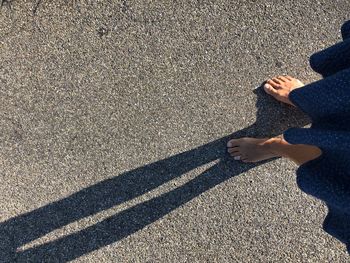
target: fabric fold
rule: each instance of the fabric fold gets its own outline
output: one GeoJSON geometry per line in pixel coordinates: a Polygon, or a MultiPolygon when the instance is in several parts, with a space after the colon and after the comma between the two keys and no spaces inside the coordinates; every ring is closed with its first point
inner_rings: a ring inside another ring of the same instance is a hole
{"type": "Polygon", "coordinates": [[[309,60],[311,68],[318,73],[325,77],[329,76],[337,72],[350,67],[350,38],[348,38],[349,33],[346,25],[344,32],[345,40],[323,50],[313,54],[309,60]]]}
{"type": "Polygon", "coordinates": [[[350,20],[342,26],[341,31],[344,41],[311,56],[310,63],[313,69],[324,76],[325,78],[290,92],[289,99],[311,118],[312,124],[310,128],[290,128],[283,133],[284,139],[291,144],[304,144],[318,146],[322,152],[320,156],[301,165],[297,171],[297,184],[305,192],[324,201],[330,209],[323,226],[326,231],[348,245],[348,249],[350,253],[350,233],[348,229],[350,225],[350,20]]]}
{"type": "Polygon", "coordinates": [[[284,138],[288,143],[293,144],[305,144],[317,146],[321,148],[329,150],[346,151],[350,151],[350,132],[346,131],[320,130],[312,128],[290,128],[283,133],[284,138]]]}
{"type": "Polygon", "coordinates": [[[311,117],[312,121],[316,122],[321,119],[326,118],[337,118],[339,115],[339,121],[349,121],[350,115],[350,68],[341,71],[333,75],[307,85],[301,88],[295,89],[289,94],[289,99],[304,112],[311,117]]]}
{"type": "Polygon", "coordinates": [[[346,22],[342,25],[341,29],[341,32],[343,40],[350,38],[350,20],[346,22]]]}

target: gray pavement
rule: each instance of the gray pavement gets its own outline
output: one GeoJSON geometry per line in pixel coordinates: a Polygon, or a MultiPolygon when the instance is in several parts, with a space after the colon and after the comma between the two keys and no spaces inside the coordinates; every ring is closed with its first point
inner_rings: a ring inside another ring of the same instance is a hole
{"type": "Polygon", "coordinates": [[[328,208],[320,201],[302,192],[296,184],[295,165],[287,160],[279,159],[253,165],[234,162],[225,154],[225,144],[229,138],[245,136],[273,136],[292,126],[305,126],[309,121],[301,112],[276,102],[255,88],[272,75],[287,73],[307,82],[320,78],[308,67],[308,55],[340,40],[340,26],[349,16],[350,2],[345,0],[259,1],[89,1],[16,1],[4,1],[0,14],[0,232],[0,262],[63,262],[72,260],[78,262],[347,262],[348,255],[345,245],[321,229],[328,208]]]}

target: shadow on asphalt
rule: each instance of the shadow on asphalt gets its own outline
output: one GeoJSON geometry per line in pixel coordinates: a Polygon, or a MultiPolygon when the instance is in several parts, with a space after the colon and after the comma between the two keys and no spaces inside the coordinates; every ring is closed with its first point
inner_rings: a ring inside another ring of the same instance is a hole
{"type": "Polygon", "coordinates": [[[265,94],[260,87],[253,92],[257,95],[257,119],[255,123],[248,127],[232,134],[196,148],[124,173],[86,188],[63,199],[10,219],[0,224],[0,257],[3,262],[35,262],[52,261],[63,262],[75,259],[83,255],[118,241],[130,235],[161,218],[172,211],[206,191],[230,178],[241,174],[264,163],[248,164],[233,161],[226,152],[226,143],[231,138],[238,138],[244,136],[254,136],[258,137],[279,135],[289,127],[303,126],[309,123],[309,119],[301,112],[288,106],[283,106],[265,94]],[[195,168],[214,161],[219,160],[216,164],[195,178],[175,189],[149,200],[122,211],[106,219],[80,231],[67,235],[53,241],[22,251],[17,250],[28,243],[66,225],[128,201],[152,190],[165,183],[190,171],[195,168]]]}

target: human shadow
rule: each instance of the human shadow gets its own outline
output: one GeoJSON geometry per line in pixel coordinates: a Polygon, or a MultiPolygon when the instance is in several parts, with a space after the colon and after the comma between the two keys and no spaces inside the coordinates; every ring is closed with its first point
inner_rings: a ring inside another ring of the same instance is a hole
{"type": "Polygon", "coordinates": [[[303,126],[309,123],[309,119],[300,111],[292,107],[281,104],[265,94],[261,87],[253,91],[256,95],[257,118],[255,123],[248,127],[194,149],[167,158],[121,174],[81,190],[63,199],[48,204],[30,212],[12,218],[0,224],[0,258],[6,262],[47,262],[51,261],[64,262],[75,259],[83,255],[118,241],[138,231],[206,191],[232,177],[243,173],[266,162],[251,164],[233,161],[226,152],[226,144],[229,139],[250,136],[258,137],[273,136],[280,134],[289,127],[303,126]],[[217,159],[216,164],[195,178],[173,190],[162,194],[152,199],[128,208],[93,225],[77,232],[62,237],[44,244],[29,248],[23,251],[17,250],[22,246],[68,224],[97,213],[142,195],[200,166],[209,163],[217,159]]]}

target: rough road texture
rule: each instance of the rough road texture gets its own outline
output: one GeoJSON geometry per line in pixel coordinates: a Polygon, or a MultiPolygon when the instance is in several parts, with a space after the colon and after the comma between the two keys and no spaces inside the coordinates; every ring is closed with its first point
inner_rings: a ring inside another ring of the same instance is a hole
{"type": "Polygon", "coordinates": [[[44,0],[34,1],[3,1],[0,16],[0,228],[0,262],[62,262],[73,260],[80,262],[347,262],[348,255],[345,245],[324,231],[321,226],[328,210],[324,204],[302,192],[296,184],[295,175],[296,166],[287,160],[278,159],[255,165],[242,164],[230,160],[225,152],[225,145],[229,137],[277,135],[290,126],[305,125],[309,122],[302,113],[276,102],[255,88],[272,75],[287,73],[307,82],[319,78],[308,66],[308,55],[340,40],[339,29],[349,14],[350,2],[346,0],[328,1],[324,0],[282,1],[200,1],[48,1],[44,0]]]}

